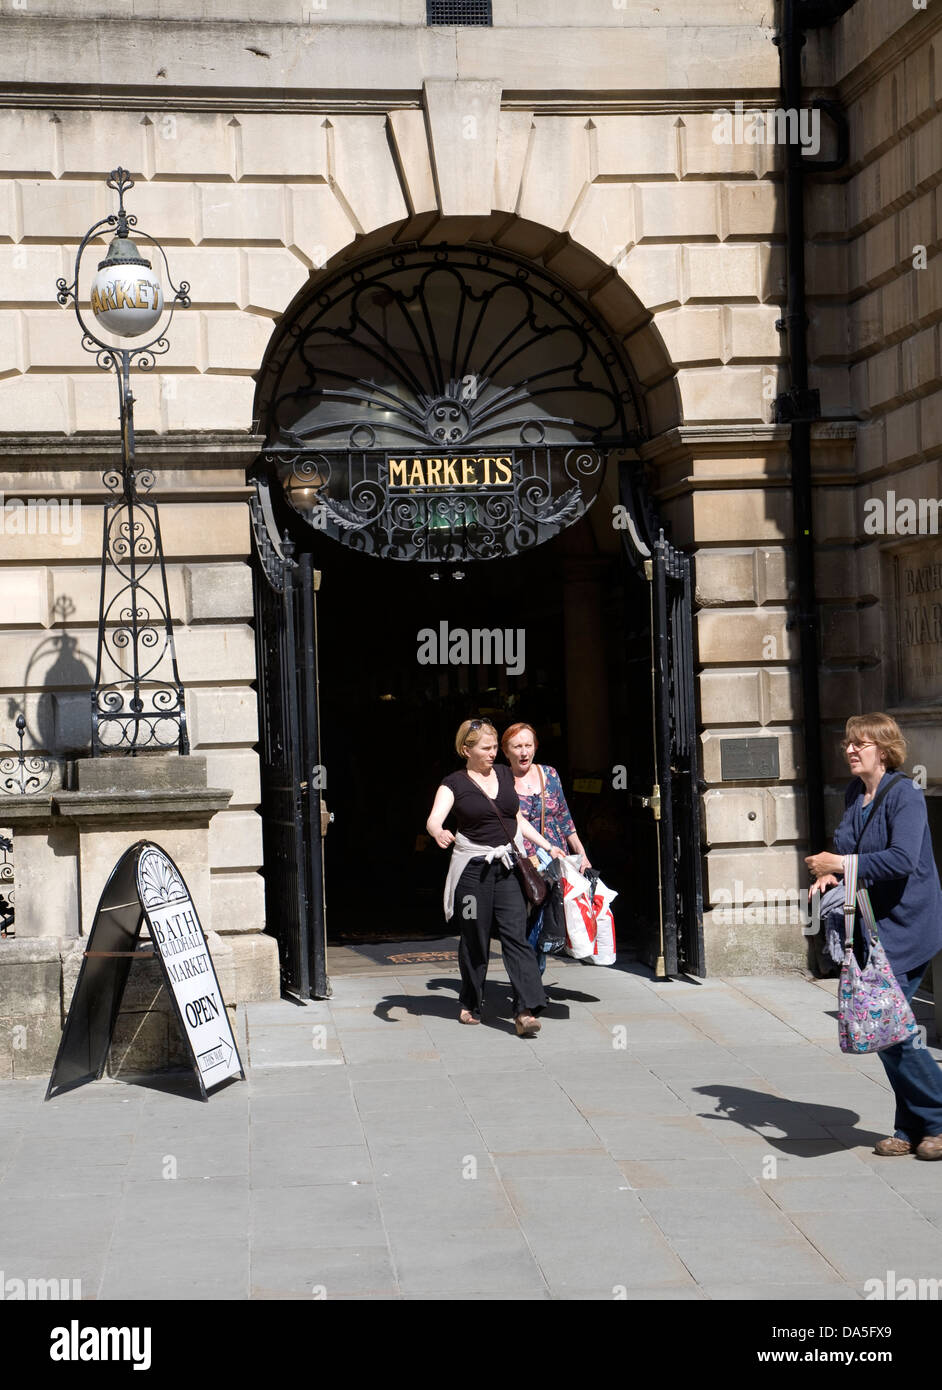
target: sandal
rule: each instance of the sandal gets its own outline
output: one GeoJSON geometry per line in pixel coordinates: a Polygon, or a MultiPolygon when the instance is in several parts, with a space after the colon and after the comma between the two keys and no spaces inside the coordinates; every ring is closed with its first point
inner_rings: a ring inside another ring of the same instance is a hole
{"type": "Polygon", "coordinates": [[[480,1024],[481,1020],[475,1016],[469,1009],[462,1007],[459,1012],[459,1022],[464,1025],[476,1025],[480,1024]]]}
{"type": "Polygon", "coordinates": [[[873,1149],[873,1153],[880,1156],[905,1156],[913,1153],[913,1146],[910,1141],[896,1136],[889,1137],[879,1140],[873,1149]]]}
{"type": "Polygon", "coordinates": [[[518,1036],[523,1037],[528,1037],[533,1036],[541,1029],[541,1025],[538,1019],[534,1015],[523,1013],[515,1016],[514,1021],[515,1028],[518,1036]]]}

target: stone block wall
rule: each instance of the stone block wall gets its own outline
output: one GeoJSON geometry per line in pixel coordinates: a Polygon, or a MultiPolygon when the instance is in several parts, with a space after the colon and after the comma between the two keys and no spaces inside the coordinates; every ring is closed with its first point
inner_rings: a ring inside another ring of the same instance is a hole
{"type": "Polygon", "coordinates": [[[942,255],[942,95],[937,82],[942,58],[942,14],[932,4],[923,10],[859,0],[828,37],[834,85],[850,122],[850,164],[836,182],[811,180],[809,196],[812,384],[820,385],[828,414],[859,420],[852,457],[819,459],[817,584],[822,606],[822,704],[827,723],[826,750],[831,787],[829,825],[839,817],[846,766],[836,747],[847,713],[886,708],[898,718],[909,743],[908,764],[923,778],[931,804],[942,800],[942,255]]]}

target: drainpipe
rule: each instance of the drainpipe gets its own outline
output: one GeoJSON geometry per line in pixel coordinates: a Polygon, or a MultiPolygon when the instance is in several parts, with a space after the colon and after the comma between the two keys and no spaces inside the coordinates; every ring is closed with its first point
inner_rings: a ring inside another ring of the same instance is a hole
{"type": "MultiPolygon", "coordinates": [[[[820,99],[811,104],[828,115],[837,128],[838,154],[834,160],[813,160],[805,158],[802,145],[796,140],[785,144],[785,181],[787,290],[786,311],[776,326],[787,332],[791,387],[775,399],[774,421],[790,424],[790,451],[798,598],[795,620],[798,630],[803,709],[804,746],[810,847],[814,853],[825,847],[824,783],[820,736],[818,613],[815,584],[811,462],[811,426],[821,415],[819,390],[808,387],[808,364],[805,268],[804,179],[807,171],[829,171],[842,167],[848,159],[847,121],[836,103],[820,99]]],[[[831,24],[852,7],[856,0],[782,0],[782,27],[775,40],[780,52],[782,107],[787,111],[802,109],[801,54],[806,30],[831,24]]]]}

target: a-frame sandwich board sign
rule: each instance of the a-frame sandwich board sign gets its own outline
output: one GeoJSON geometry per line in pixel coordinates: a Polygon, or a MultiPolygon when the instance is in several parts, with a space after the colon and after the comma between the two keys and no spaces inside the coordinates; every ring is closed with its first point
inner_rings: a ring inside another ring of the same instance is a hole
{"type": "Polygon", "coordinates": [[[99,901],[45,1098],[102,1077],[132,960],[154,957],[159,963],[163,979],[186,1042],[202,1100],[208,1100],[208,1091],[231,1077],[246,1078],[206,939],[196,909],[179,869],[167,853],[151,841],[139,841],[122,855],[111,874],[99,901]],[[146,921],[153,945],[153,953],[136,950],[141,928],[146,921]]]}

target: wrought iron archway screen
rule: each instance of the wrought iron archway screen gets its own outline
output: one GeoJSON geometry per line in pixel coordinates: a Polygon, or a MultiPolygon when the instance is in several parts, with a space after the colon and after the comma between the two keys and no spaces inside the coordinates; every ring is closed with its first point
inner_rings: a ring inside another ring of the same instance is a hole
{"type": "Polygon", "coordinates": [[[641,437],[635,391],[619,352],[585,304],[546,275],[502,254],[465,248],[414,248],[383,255],[336,276],[287,328],[267,369],[260,407],[271,423],[264,461],[290,503],[310,524],[352,548],[386,558],[444,562],[494,558],[537,545],[583,516],[601,488],[609,449],[634,445],[641,437]]]}

